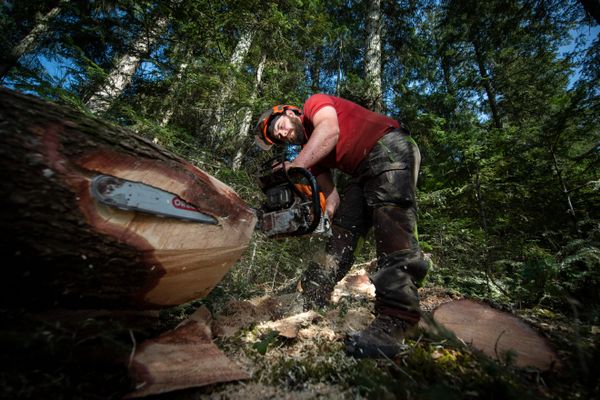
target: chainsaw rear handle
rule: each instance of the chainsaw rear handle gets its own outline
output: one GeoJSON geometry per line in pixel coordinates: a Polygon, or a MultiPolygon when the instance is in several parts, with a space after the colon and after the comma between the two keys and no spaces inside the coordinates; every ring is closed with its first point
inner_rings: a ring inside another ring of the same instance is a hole
{"type": "MultiPolygon", "coordinates": [[[[307,179],[312,192],[311,197],[314,217],[310,226],[305,230],[293,233],[296,236],[303,235],[309,233],[311,233],[317,228],[322,217],[322,212],[320,202],[318,186],[315,177],[307,169],[299,167],[292,167],[285,171],[289,182],[292,183],[290,177],[292,175],[298,174],[307,179]]],[[[291,184],[293,189],[301,198],[305,198],[305,195],[298,190],[295,185],[291,184]]]]}

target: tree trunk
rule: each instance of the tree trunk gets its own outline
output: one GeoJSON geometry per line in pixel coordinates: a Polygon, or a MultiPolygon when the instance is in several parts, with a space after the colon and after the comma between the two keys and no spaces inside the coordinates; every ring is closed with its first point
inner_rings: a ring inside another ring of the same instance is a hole
{"type": "Polygon", "coordinates": [[[574,229],[579,235],[579,226],[577,216],[572,202],[571,193],[563,176],[562,170],[559,166],[557,157],[554,148],[550,150],[552,157],[555,170],[560,183],[561,189],[565,196],[565,200],[567,204],[568,208],[568,213],[571,217],[573,224],[574,229]]]}
{"type": "Polygon", "coordinates": [[[483,230],[487,238],[488,232],[488,228],[487,219],[485,211],[485,206],[481,188],[481,177],[480,173],[479,166],[476,167],[475,182],[475,193],[478,204],[479,211],[481,224],[483,230]]]}
{"type": "Polygon", "coordinates": [[[337,71],[337,75],[335,91],[335,95],[338,96],[340,95],[340,90],[342,79],[342,64],[343,56],[342,58],[343,52],[343,36],[339,38],[339,42],[337,71]]]}
{"type": "Polygon", "coordinates": [[[381,73],[382,69],[381,62],[382,58],[381,41],[381,0],[370,0],[369,10],[367,18],[367,39],[365,57],[365,76],[368,87],[368,97],[370,104],[370,109],[377,112],[381,112],[383,108],[382,101],[382,80],[381,73]]]}
{"type": "Polygon", "coordinates": [[[141,63],[143,57],[147,56],[151,48],[158,39],[161,32],[165,29],[167,22],[167,18],[161,18],[156,22],[156,26],[149,32],[149,36],[141,35],[133,45],[131,52],[122,56],[117,62],[114,69],[110,72],[105,81],[97,92],[92,95],[86,104],[93,113],[101,113],[107,111],[115,99],[119,97],[124,90],[128,87],[136,71],[141,63]]]}
{"type": "Polygon", "coordinates": [[[474,47],[476,60],[479,70],[482,84],[485,90],[487,95],[490,108],[494,125],[498,129],[502,129],[502,123],[500,118],[496,101],[495,92],[492,87],[490,78],[487,72],[485,65],[484,57],[481,51],[480,45],[477,42],[477,40],[473,40],[472,43],[474,47]]]}
{"type": "Polygon", "coordinates": [[[14,46],[7,58],[0,64],[0,78],[4,78],[8,73],[12,67],[14,67],[20,58],[24,55],[33,51],[37,47],[40,42],[40,38],[49,30],[49,22],[59,14],[63,5],[67,3],[67,0],[63,0],[55,7],[38,20],[36,25],[18,44],[14,46]]]}
{"type": "Polygon", "coordinates": [[[75,111],[0,88],[0,168],[3,178],[0,184],[0,254],[3,271],[0,287],[0,305],[84,308],[126,308],[171,306],[202,297],[209,293],[241,255],[249,241],[256,219],[251,209],[228,187],[187,162],[147,140],[128,131],[85,116],[75,111]],[[99,173],[144,183],[174,194],[217,220],[217,225],[202,224],[114,208],[98,203],[90,193],[90,181],[99,173]]]}
{"type": "MultiPolygon", "coordinates": [[[[266,64],[266,55],[263,55],[262,59],[258,66],[256,73],[256,77],[254,89],[251,96],[250,104],[253,104],[256,100],[259,88],[262,81],[262,76],[265,64],[266,64]]],[[[239,132],[239,138],[245,138],[248,134],[251,126],[252,118],[252,109],[248,107],[244,111],[244,117],[241,124],[239,132]]],[[[235,156],[232,167],[234,170],[238,170],[241,165],[243,154],[243,150],[241,145],[235,156]]]]}
{"type": "Polygon", "coordinates": [[[447,56],[441,54],[441,66],[442,70],[446,89],[446,93],[453,98],[456,98],[457,92],[456,94],[456,89],[452,81],[451,72],[450,62],[447,56]]]}
{"type": "MultiPolygon", "coordinates": [[[[229,77],[222,88],[215,103],[216,105],[213,115],[213,122],[210,129],[211,137],[217,137],[222,135],[223,128],[221,122],[225,109],[225,104],[230,100],[235,82],[234,77],[229,77]]],[[[246,30],[242,34],[238,42],[230,59],[230,67],[232,71],[237,72],[239,71],[246,56],[250,49],[254,36],[254,31],[250,30],[246,30]]]]}
{"type": "MultiPolygon", "coordinates": [[[[177,71],[175,80],[169,89],[169,94],[167,95],[163,104],[164,114],[159,124],[162,128],[168,125],[175,112],[175,108],[173,103],[176,102],[175,99],[182,86],[182,80],[185,73],[188,67],[188,61],[192,59],[191,51],[188,50],[185,56],[184,61],[180,65],[177,71]]],[[[174,53],[177,54],[177,51],[174,53]]]]}

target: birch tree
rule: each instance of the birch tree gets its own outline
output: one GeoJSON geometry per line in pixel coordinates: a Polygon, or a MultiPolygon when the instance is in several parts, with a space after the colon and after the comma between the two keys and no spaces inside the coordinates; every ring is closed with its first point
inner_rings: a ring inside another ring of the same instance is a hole
{"type": "MultiPolygon", "coordinates": [[[[223,115],[225,111],[225,105],[231,98],[233,89],[235,85],[235,80],[233,76],[229,76],[225,82],[217,96],[216,105],[213,114],[213,121],[210,130],[211,137],[221,136],[220,132],[224,129],[221,124],[223,115]]],[[[232,54],[229,61],[229,68],[234,74],[239,72],[244,60],[250,49],[256,31],[250,29],[246,29],[242,33],[232,54]]]]}
{"type": "Polygon", "coordinates": [[[94,93],[86,103],[89,109],[94,113],[101,113],[107,111],[114,100],[120,96],[130,83],[144,56],[147,56],[150,50],[166,27],[168,22],[167,17],[161,17],[156,23],[154,28],[150,30],[148,35],[141,34],[132,46],[130,52],[121,56],[117,61],[113,70],[109,73],[101,87],[94,93]]]}
{"type": "Polygon", "coordinates": [[[369,9],[367,17],[367,38],[365,54],[365,76],[368,87],[368,97],[371,109],[378,112],[382,111],[382,80],[381,73],[382,69],[381,28],[381,0],[370,0],[369,5],[369,9]]]}
{"type": "MultiPolygon", "coordinates": [[[[191,51],[188,50],[185,55],[183,61],[179,66],[176,73],[175,79],[173,85],[169,87],[169,92],[165,99],[164,106],[165,107],[164,114],[162,118],[159,123],[161,127],[167,126],[171,120],[175,111],[175,108],[172,103],[182,85],[182,80],[192,58],[191,51]]],[[[177,47],[174,53],[178,54],[177,47]]]]}
{"type": "Polygon", "coordinates": [[[61,0],[58,4],[45,14],[36,20],[36,24],[12,49],[9,54],[0,65],[0,79],[5,77],[13,66],[15,66],[19,59],[24,55],[34,51],[41,42],[41,38],[46,34],[47,34],[50,28],[50,22],[58,15],[59,15],[63,7],[68,4],[68,0],[61,0]]]}
{"type": "MultiPolygon", "coordinates": [[[[256,72],[256,76],[254,88],[249,103],[251,105],[253,105],[257,98],[259,88],[262,81],[262,76],[263,72],[266,62],[266,55],[263,54],[263,56],[257,68],[256,72]]],[[[251,127],[252,119],[252,107],[246,107],[244,111],[244,116],[238,134],[239,138],[245,138],[249,133],[251,127]]],[[[238,170],[240,168],[243,155],[242,147],[240,147],[237,152],[234,158],[232,166],[234,170],[238,170]]]]}

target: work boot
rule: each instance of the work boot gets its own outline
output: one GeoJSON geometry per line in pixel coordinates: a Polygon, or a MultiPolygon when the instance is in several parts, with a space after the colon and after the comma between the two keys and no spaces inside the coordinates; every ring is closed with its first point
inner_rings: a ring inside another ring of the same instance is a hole
{"type": "Polygon", "coordinates": [[[411,335],[416,328],[418,323],[386,315],[379,315],[368,327],[361,331],[352,333],[348,335],[345,341],[345,345],[346,353],[356,358],[392,358],[408,347],[404,342],[404,338],[411,335]]]}

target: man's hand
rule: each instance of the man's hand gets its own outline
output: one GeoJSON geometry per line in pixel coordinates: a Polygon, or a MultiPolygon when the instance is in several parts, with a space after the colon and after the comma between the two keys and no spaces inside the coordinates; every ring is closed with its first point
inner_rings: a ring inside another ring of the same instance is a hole
{"type": "Polygon", "coordinates": [[[284,161],[281,163],[279,163],[275,165],[274,170],[278,170],[279,169],[284,168],[286,172],[292,167],[292,163],[288,161],[284,161]]]}
{"type": "Polygon", "coordinates": [[[333,221],[333,218],[336,212],[340,202],[340,198],[336,188],[335,190],[335,186],[334,189],[329,196],[326,197],[326,212],[328,216],[330,221],[333,221]]]}
{"type": "Polygon", "coordinates": [[[326,200],[326,211],[329,218],[332,221],[340,202],[340,198],[338,193],[334,185],[330,170],[320,174],[316,177],[318,185],[323,192],[325,196],[326,200]]]}

